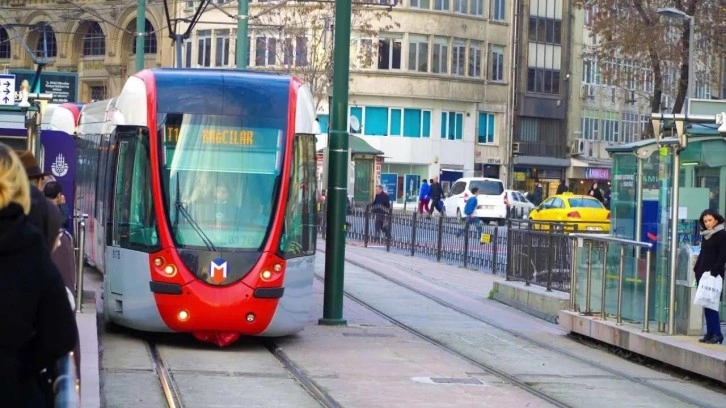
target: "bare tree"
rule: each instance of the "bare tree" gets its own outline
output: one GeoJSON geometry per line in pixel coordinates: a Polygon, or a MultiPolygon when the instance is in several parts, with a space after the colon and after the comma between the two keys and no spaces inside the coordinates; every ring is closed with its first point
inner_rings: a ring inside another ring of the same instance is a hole
{"type": "Polygon", "coordinates": [[[585,57],[593,58],[598,64],[603,82],[612,85],[638,91],[649,97],[652,113],[661,111],[661,96],[664,91],[676,94],[672,112],[680,112],[686,97],[689,70],[697,68],[689,66],[689,51],[691,46],[695,46],[696,58],[700,67],[710,70],[713,55],[720,55],[726,48],[724,38],[725,14],[725,0],[577,0],[576,3],[592,16],[590,29],[594,40],[594,46],[584,51],[585,57]],[[675,8],[695,17],[696,45],[689,43],[690,22],[669,19],[657,13],[658,8],[675,8]]]}
{"type": "MultiPolygon", "coordinates": [[[[256,61],[255,65],[296,75],[309,85],[318,105],[324,100],[332,80],[333,67],[335,6],[333,2],[298,2],[288,1],[270,5],[260,10],[252,18],[250,24],[255,27],[257,37],[250,39],[256,42],[256,54],[250,57],[256,61]]],[[[355,62],[354,66],[370,67],[373,61],[375,44],[373,40],[379,33],[400,26],[391,19],[390,10],[377,3],[354,3],[352,9],[351,32],[351,59],[355,62]]]]}

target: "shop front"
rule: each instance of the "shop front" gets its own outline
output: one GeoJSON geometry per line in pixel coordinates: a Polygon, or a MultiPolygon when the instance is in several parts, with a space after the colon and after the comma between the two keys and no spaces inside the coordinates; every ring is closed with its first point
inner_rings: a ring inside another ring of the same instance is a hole
{"type": "Polygon", "coordinates": [[[611,184],[611,169],[608,167],[573,167],[568,179],[568,185],[571,192],[578,194],[586,194],[596,181],[604,196],[606,196],[611,184]]]}
{"type": "Polygon", "coordinates": [[[533,167],[515,166],[513,170],[513,184],[512,189],[529,193],[533,192],[538,181],[542,184],[543,190],[543,195],[542,199],[556,194],[557,187],[565,175],[565,168],[539,167],[533,167]]]}

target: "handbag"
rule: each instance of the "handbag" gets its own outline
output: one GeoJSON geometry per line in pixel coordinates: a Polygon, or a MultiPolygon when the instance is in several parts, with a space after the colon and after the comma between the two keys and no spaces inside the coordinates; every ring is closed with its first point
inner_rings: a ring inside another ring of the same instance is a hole
{"type": "Polygon", "coordinates": [[[709,271],[703,273],[700,279],[694,300],[694,304],[702,306],[706,308],[718,311],[720,304],[720,296],[723,285],[723,279],[719,276],[714,278],[709,271]]]}

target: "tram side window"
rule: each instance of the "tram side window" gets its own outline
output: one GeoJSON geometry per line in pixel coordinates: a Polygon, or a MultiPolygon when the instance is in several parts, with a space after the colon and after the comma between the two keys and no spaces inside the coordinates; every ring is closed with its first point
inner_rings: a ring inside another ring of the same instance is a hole
{"type": "Polygon", "coordinates": [[[133,132],[131,138],[127,139],[120,135],[119,164],[116,181],[116,213],[114,229],[119,231],[118,239],[114,239],[121,247],[149,252],[157,249],[159,244],[150,183],[150,158],[148,146],[148,133],[145,129],[140,133],[133,132]]]}
{"type": "Polygon", "coordinates": [[[280,251],[285,259],[298,256],[314,254],[316,245],[315,204],[315,190],[316,168],[315,143],[314,135],[296,135],[293,150],[293,158],[291,180],[287,204],[283,235],[280,241],[280,251]]]}

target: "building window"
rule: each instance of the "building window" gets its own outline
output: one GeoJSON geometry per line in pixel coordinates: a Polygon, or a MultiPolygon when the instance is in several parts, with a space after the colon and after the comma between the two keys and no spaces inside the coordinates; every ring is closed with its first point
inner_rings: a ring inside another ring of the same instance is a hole
{"type": "Polygon", "coordinates": [[[215,66],[220,67],[224,67],[229,66],[230,46],[230,29],[225,29],[223,30],[214,30],[215,38],[215,66]]]}
{"type": "Polygon", "coordinates": [[[466,14],[467,12],[467,4],[468,0],[454,0],[454,12],[457,13],[466,14]]]}
{"type": "Polygon", "coordinates": [[[418,109],[404,109],[403,114],[403,137],[415,137],[417,138],[430,136],[430,125],[431,111],[418,109]]]}
{"type": "Polygon", "coordinates": [[[452,74],[461,76],[465,75],[466,59],[466,45],[465,41],[461,40],[454,40],[452,56],[452,74]]]}
{"type": "Polygon", "coordinates": [[[91,101],[98,101],[105,100],[106,98],[106,87],[104,86],[91,86],[89,87],[90,91],[90,97],[91,101]]]}
{"type": "Polygon", "coordinates": [[[103,56],[105,53],[105,36],[98,22],[93,21],[89,23],[88,29],[83,39],[83,56],[103,56]]]}
{"type": "Polygon", "coordinates": [[[445,11],[450,11],[450,0],[434,0],[434,10],[445,11]]]}
{"type": "Polygon", "coordinates": [[[8,34],[6,29],[0,26],[0,59],[11,59],[11,46],[8,34]]]}
{"type": "Polygon", "coordinates": [[[273,37],[263,36],[257,36],[256,39],[255,66],[272,66],[276,65],[276,57],[277,39],[273,37]]]}
{"type": "Polygon", "coordinates": [[[211,35],[211,30],[199,30],[197,33],[197,42],[198,46],[197,53],[197,66],[204,67],[211,67],[211,46],[212,42],[211,35]]]}
{"type": "Polygon", "coordinates": [[[529,23],[529,31],[528,33],[530,42],[559,45],[561,44],[561,20],[554,19],[536,16],[530,16],[529,23]]]}
{"type": "Polygon", "coordinates": [[[448,45],[449,41],[448,38],[440,37],[435,37],[434,42],[433,50],[432,73],[440,73],[444,74],[448,73],[448,45]]]}
{"type": "Polygon", "coordinates": [[[192,67],[193,43],[192,40],[186,40],[183,45],[184,59],[184,67],[188,68],[192,67]]]}
{"type": "Polygon", "coordinates": [[[386,136],[388,133],[388,124],[389,110],[387,107],[367,106],[364,110],[364,134],[374,136],[386,136]]]}
{"type": "Polygon", "coordinates": [[[463,134],[463,113],[459,112],[450,112],[444,111],[441,115],[441,138],[451,140],[462,140],[463,134]]]}
{"type": "Polygon", "coordinates": [[[491,45],[491,52],[490,79],[493,81],[504,81],[504,47],[497,45],[491,45]]]}
{"type": "Polygon", "coordinates": [[[482,53],[480,43],[472,41],[469,47],[469,59],[468,76],[473,77],[482,77],[482,53]]]}
{"type": "Polygon", "coordinates": [[[596,84],[595,79],[595,75],[596,65],[594,61],[590,59],[584,59],[583,62],[583,71],[582,82],[588,84],[596,84]]]}
{"type": "Polygon", "coordinates": [[[373,65],[373,39],[362,38],[354,39],[351,40],[351,51],[350,49],[351,66],[359,69],[364,68],[371,68],[373,65]]]}
{"type": "Polygon", "coordinates": [[[559,94],[560,90],[560,73],[558,70],[554,70],[541,68],[528,68],[528,79],[527,90],[530,92],[552,94],[559,94]]]}
{"type": "Polygon", "coordinates": [[[640,139],[641,131],[640,115],[636,113],[624,112],[621,113],[622,133],[621,135],[622,137],[621,141],[627,143],[633,142],[640,139]]]}
{"type": "Polygon", "coordinates": [[[308,66],[308,38],[305,36],[295,36],[295,66],[302,67],[308,66]]]}
{"type": "MultiPolygon", "coordinates": [[[[41,57],[53,58],[57,56],[57,46],[55,34],[53,29],[49,24],[44,22],[35,26],[30,30],[37,33],[38,37],[36,45],[35,54],[41,57]]],[[[0,35],[0,41],[3,41],[0,35]]]]}
{"type": "Polygon", "coordinates": [[[428,72],[428,51],[429,45],[427,36],[410,34],[409,37],[409,46],[408,55],[409,53],[408,68],[411,71],[428,72]]]}
{"type": "Polygon", "coordinates": [[[495,121],[495,117],[493,113],[481,112],[478,113],[477,136],[477,142],[481,144],[493,144],[495,141],[494,135],[495,121]]]}
{"type": "Polygon", "coordinates": [[[402,132],[402,109],[398,108],[391,108],[389,113],[390,117],[390,122],[388,135],[392,136],[401,136],[402,132]]]}
{"type": "Polygon", "coordinates": [[[379,38],[378,57],[378,69],[386,70],[399,69],[401,68],[401,50],[402,40],[399,35],[386,35],[379,38]]]}
{"type": "Polygon", "coordinates": [[[582,119],[582,123],[581,127],[582,137],[587,140],[599,140],[599,120],[596,112],[591,112],[585,111],[585,114],[582,119]]]}
{"type": "Polygon", "coordinates": [[[491,20],[496,21],[505,21],[505,0],[491,0],[491,20]]]}
{"type": "Polygon", "coordinates": [[[608,112],[604,114],[608,117],[603,119],[603,140],[610,142],[619,142],[619,119],[617,113],[610,113],[608,112]]]}
{"type": "Polygon", "coordinates": [[[478,16],[482,16],[483,14],[484,1],[482,0],[471,0],[471,4],[470,13],[472,15],[478,16]]]}
{"type": "Polygon", "coordinates": [[[348,124],[350,134],[362,134],[363,132],[364,117],[363,116],[363,107],[350,107],[349,110],[350,111],[349,116],[349,122],[348,124]]]}
{"type": "Polygon", "coordinates": [[[430,9],[430,0],[410,0],[410,6],[411,8],[430,9]]]}
{"type": "MultiPolygon", "coordinates": [[[[144,54],[157,54],[157,40],[154,27],[149,20],[145,20],[145,24],[144,45],[144,54]]],[[[136,42],[134,37],[132,48],[132,54],[136,54],[136,42]]],[[[134,32],[136,29],[136,24],[135,19],[132,23],[134,32]]]]}

